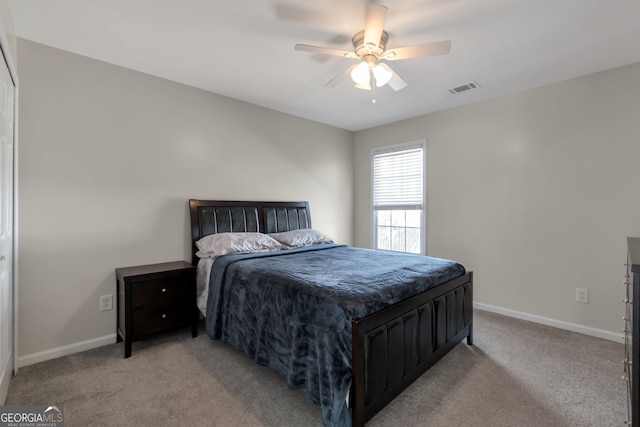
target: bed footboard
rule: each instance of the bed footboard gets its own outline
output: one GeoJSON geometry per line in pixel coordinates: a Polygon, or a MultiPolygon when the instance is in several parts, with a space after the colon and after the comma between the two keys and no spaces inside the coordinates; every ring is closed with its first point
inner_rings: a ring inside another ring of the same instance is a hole
{"type": "Polygon", "coordinates": [[[361,427],[387,404],[466,337],[468,345],[472,345],[472,271],[464,275],[364,318],[352,321],[352,369],[353,373],[351,395],[352,426],[361,427]]]}

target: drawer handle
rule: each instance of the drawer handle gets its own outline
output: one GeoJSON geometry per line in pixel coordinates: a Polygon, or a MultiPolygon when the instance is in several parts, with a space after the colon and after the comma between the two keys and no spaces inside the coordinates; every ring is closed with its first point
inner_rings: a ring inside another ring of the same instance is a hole
{"type": "Polygon", "coordinates": [[[162,291],[164,294],[166,292],[166,288],[163,288],[162,291]]]}
{"type": "Polygon", "coordinates": [[[162,314],[162,318],[166,318],[166,314],[162,314]]]}

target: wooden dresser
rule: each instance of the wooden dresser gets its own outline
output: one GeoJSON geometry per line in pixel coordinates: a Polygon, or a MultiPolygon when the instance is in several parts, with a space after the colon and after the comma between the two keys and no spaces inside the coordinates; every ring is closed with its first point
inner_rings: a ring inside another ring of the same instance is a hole
{"type": "Polygon", "coordinates": [[[196,267],[183,261],[121,268],[116,269],[118,314],[117,319],[117,342],[124,341],[124,358],[131,357],[132,343],[157,334],[191,325],[192,336],[196,338],[199,317],[196,305],[196,267]]]}
{"type": "Polygon", "coordinates": [[[628,382],[627,398],[628,406],[628,412],[626,424],[635,427],[640,427],[640,238],[634,237],[627,237],[629,260],[627,266],[625,309],[625,378],[628,382]]]}

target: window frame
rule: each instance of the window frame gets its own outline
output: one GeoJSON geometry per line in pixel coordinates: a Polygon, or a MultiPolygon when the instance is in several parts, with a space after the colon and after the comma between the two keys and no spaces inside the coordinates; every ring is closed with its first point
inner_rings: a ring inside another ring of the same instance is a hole
{"type": "MultiPolygon", "coordinates": [[[[376,209],[374,202],[374,161],[376,155],[403,151],[418,148],[422,149],[422,173],[423,177],[422,188],[422,212],[420,216],[420,255],[426,255],[426,241],[427,235],[426,231],[427,185],[427,143],[426,139],[422,139],[395,145],[378,147],[371,149],[370,166],[370,191],[371,201],[370,201],[372,225],[371,231],[372,241],[372,248],[378,249],[377,244],[378,242],[376,212],[378,210],[401,210],[405,211],[414,209],[402,209],[398,206],[389,206],[390,209],[376,209]]],[[[380,249],[384,251],[389,249],[380,249]]]]}

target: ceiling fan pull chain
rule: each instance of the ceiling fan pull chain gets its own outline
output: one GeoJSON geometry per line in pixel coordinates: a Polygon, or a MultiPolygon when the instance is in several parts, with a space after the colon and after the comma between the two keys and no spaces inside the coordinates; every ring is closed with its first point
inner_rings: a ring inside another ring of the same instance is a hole
{"type": "Polygon", "coordinates": [[[376,104],[375,94],[376,90],[376,82],[372,67],[371,69],[370,67],[370,83],[372,94],[372,103],[375,104],[376,104]]]}

